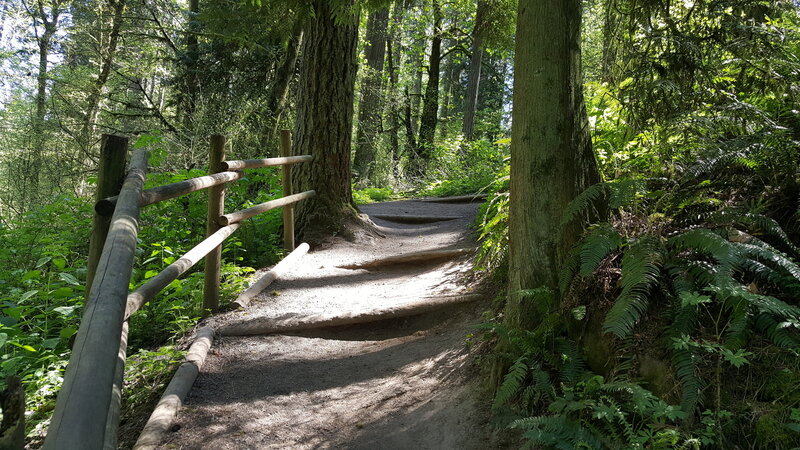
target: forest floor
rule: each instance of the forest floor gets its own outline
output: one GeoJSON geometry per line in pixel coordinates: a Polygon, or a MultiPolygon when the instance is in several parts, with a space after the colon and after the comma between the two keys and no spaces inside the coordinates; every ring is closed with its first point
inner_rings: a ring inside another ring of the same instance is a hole
{"type": "MultiPolygon", "coordinates": [[[[405,318],[281,334],[218,338],[178,417],[176,431],[171,432],[160,448],[174,449],[203,448],[214,449],[306,449],[315,448],[382,449],[474,449],[497,448],[489,424],[489,399],[476,363],[477,353],[470,340],[487,302],[477,301],[405,318]]],[[[303,257],[290,274],[272,284],[248,308],[215,317],[209,322],[215,327],[261,318],[282,318],[380,310],[419,298],[475,292],[479,283],[471,268],[473,256],[427,263],[407,263],[372,269],[343,269],[338,266],[418,251],[476,247],[470,227],[477,213],[477,203],[453,204],[413,201],[399,201],[361,206],[383,236],[363,234],[350,241],[336,237],[303,257]],[[379,215],[456,215],[459,219],[425,224],[400,224],[375,218],[379,215]]]]}

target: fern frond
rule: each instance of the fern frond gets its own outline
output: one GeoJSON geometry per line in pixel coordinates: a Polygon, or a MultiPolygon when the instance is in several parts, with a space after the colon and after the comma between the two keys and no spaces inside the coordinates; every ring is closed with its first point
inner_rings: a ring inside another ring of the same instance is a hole
{"type": "Polygon", "coordinates": [[[569,339],[558,339],[556,342],[556,350],[561,354],[560,375],[562,380],[568,384],[572,384],[577,382],[586,370],[586,363],[578,347],[575,342],[569,339]]]}
{"type": "Polygon", "coordinates": [[[510,367],[500,387],[498,388],[493,405],[493,410],[508,404],[509,401],[520,391],[522,384],[528,373],[529,368],[527,356],[522,356],[510,367]]]}
{"type": "Polygon", "coordinates": [[[575,197],[568,205],[561,219],[560,226],[562,229],[567,225],[571,223],[579,217],[588,215],[591,208],[599,202],[603,198],[608,195],[608,182],[601,182],[589,187],[575,197]]]}
{"type": "Polygon", "coordinates": [[[580,255],[581,245],[577,245],[571,249],[562,263],[562,266],[559,272],[559,289],[562,296],[568,293],[571,284],[578,272],[580,264],[581,254],[580,255]]]}
{"type": "Polygon", "coordinates": [[[658,237],[645,236],[630,244],[623,256],[621,281],[622,291],[607,315],[603,324],[604,331],[613,333],[622,339],[629,334],[647,309],[649,291],[657,282],[663,258],[661,242],[658,237]]]}
{"type": "Polygon", "coordinates": [[[774,297],[755,293],[749,291],[743,286],[739,284],[734,285],[716,286],[710,286],[706,289],[716,294],[725,301],[734,300],[741,300],[746,302],[755,307],[759,312],[768,313],[780,318],[800,321],[800,308],[788,304],[774,297]]]}
{"type": "Polygon", "coordinates": [[[730,208],[715,212],[709,215],[706,220],[713,224],[739,225],[753,232],[759,232],[773,237],[783,246],[790,250],[796,255],[800,255],[800,249],[794,244],[786,233],[782,228],[775,220],[761,214],[757,214],[730,208]]]}
{"type": "Polygon", "coordinates": [[[690,250],[705,255],[711,256],[725,270],[738,268],[738,264],[741,260],[741,255],[737,248],[731,243],[718,234],[711,230],[702,228],[689,230],[671,238],[669,244],[673,247],[679,250],[690,250]]]}
{"type": "Polygon", "coordinates": [[[755,320],[755,326],[756,330],[763,334],[773,343],[779,347],[796,350],[800,350],[800,339],[798,339],[796,325],[788,322],[778,322],[774,317],[769,314],[759,314],[755,320]],[[793,326],[795,327],[795,333],[790,332],[793,326]]]}
{"type": "Polygon", "coordinates": [[[539,416],[520,419],[512,423],[508,428],[525,430],[523,436],[533,448],[540,446],[566,450],[571,450],[579,448],[603,450],[605,447],[599,439],[579,424],[561,415],[553,416],[539,416]]]}
{"type": "Polygon", "coordinates": [[[733,307],[729,323],[725,331],[725,346],[732,350],[737,350],[741,348],[747,343],[748,333],[752,316],[750,310],[745,302],[737,302],[733,307]]]}
{"type": "Polygon", "coordinates": [[[746,256],[750,258],[765,262],[787,273],[796,280],[800,282],[800,267],[783,254],[776,249],[760,240],[754,239],[748,243],[739,243],[733,244],[746,256]]]}
{"type": "Polygon", "coordinates": [[[695,361],[695,357],[690,350],[674,349],[672,357],[672,364],[675,369],[676,376],[681,386],[682,393],[681,408],[687,415],[691,415],[696,408],[699,400],[700,394],[704,386],[702,379],[697,375],[695,361]]]}
{"type": "Polygon", "coordinates": [[[621,246],[623,240],[621,235],[609,224],[603,223],[592,228],[582,241],[580,248],[580,268],[579,272],[580,276],[585,277],[589,275],[596,270],[602,261],[612,252],[621,246]]]}

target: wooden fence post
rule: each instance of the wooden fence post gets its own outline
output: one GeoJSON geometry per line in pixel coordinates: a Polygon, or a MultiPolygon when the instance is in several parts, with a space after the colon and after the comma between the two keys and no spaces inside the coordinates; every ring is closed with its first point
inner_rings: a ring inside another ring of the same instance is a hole
{"type": "MultiPolygon", "coordinates": [[[[125,167],[128,150],[128,138],[119,136],[103,134],[101,140],[101,146],[97,180],[96,201],[119,194],[125,177],[125,167]]],[[[108,234],[111,221],[111,215],[103,216],[95,212],[93,217],[87,266],[87,273],[85,297],[89,299],[89,292],[96,273],[99,260],[108,234]]]]}
{"type": "MultiPolygon", "coordinates": [[[[221,257],[222,243],[205,256],[205,274],[203,298],[203,317],[219,310],[219,299],[221,268],[221,257]]],[[[218,219],[224,212],[224,194],[225,184],[208,188],[207,238],[219,230],[218,219]]],[[[218,173],[224,171],[222,164],[224,159],[225,143],[225,137],[221,135],[212,135],[210,139],[209,166],[209,174],[218,173]]]]}
{"type": "MultiPolygon", "coordinates": [[[[284,247],[286,251],[293,251],[295,248],[294,209],[294,204],[283,206],[284,247]]],[[[287,197],[292,195],[292,186],[291,165],[286,164],[282,166],[282,175],[283,197],[287,197]]],[[[287,157],[291,156],[291,132],[288,130],[281,130],[280,138],[281,140],[281,157],[287,157]]]]}

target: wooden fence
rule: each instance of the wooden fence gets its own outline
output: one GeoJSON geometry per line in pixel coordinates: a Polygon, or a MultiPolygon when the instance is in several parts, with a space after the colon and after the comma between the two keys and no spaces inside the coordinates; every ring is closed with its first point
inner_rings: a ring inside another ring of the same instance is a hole
{"type": "Polygon", "coordinates": [[[219,309],[220,270],[222,243],[239,228],[241,221],[279,207],[283,207],[284,245],[288,251],[294,248],[293,204],[316,195],[314,191],[292,194],[290,165],[310,161],[312,156],[290,156],[291,137],[288,131],[281,131],[282,158],[224,161],[225,137],[213,135],[210,140],[209,175],[149,189],[143,189],[147,166],[147,152],[141,148],[132,154],[127,175],[124,169],[128,148],[127,139],[116,136],[103,136],[98,181],[98,190],[88,264],[87,297],[82,318],[45,442],[46,449],[116,449],[122,386],[126,356],[129,317],[177,278],[205,257],[205,277],[202,308],[206,314],[219,309]],[[136,250],[140,208],[208,188],[207,238],[134,291],[128,291],[136,250]],[[255,169],[270,166],[282,166],[283,197],[240,211],[224,214],[224,185],[242,178],[242,169],[255,169]]]}

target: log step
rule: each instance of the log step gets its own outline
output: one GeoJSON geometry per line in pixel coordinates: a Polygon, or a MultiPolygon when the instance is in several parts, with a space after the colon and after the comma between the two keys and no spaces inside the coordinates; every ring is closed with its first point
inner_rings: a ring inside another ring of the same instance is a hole
{"type": "Polygon", "coordinates": [[[374,214],[371,217],[387,221],[408,224],[420,224],[431,223],[454,220],[457,219],[462,218],[462,216],[441,216],[409,215],[396,215],[374,214]]]}
{"type": "Polygon", "coordinates": [[[332,315],[321,315],[299,316],[286,319],[268,318],[256,318],[238,323],[226,325],[218,330],[221,335],[228,336],[241,336],[283,333],[338,326],[361,324],[391,319],[415,316],[449,306],[476,301],[485,297],[481,294],[464,294],[458,295],[427,297],[412,299],[399,305],[384,309],[332,315]]]}
{"type": "Polygon", "coordinates": [[[426,262],[430,262],[453,259],[461,256],[470,254],[476,250],[472,248],[463,248],[459,249],[454,249],[427,251],[409,253],[387,257],[359,263],[341,265],[335,266],[339,268],[354,270],[359,269],[373,269],[382,267],[402,264],[426,262]]]}
{"type": "Polygon", "coordinates": [[[419,201],[423,202],[434,203],[470,203],[481,202],[485,201],[488,196],[485,192],[480,194],[473,194],[460,196],[444,197],[440,197],[420,199],[419,201]]]}

